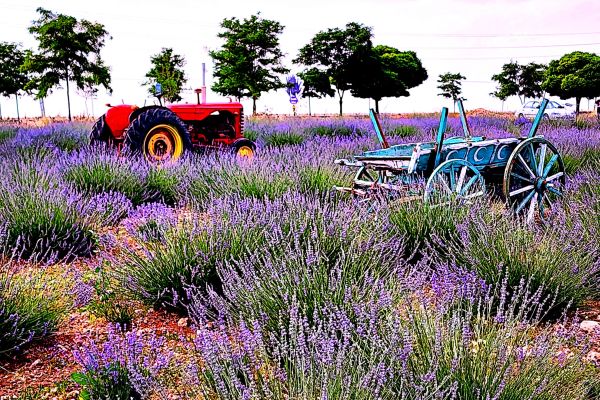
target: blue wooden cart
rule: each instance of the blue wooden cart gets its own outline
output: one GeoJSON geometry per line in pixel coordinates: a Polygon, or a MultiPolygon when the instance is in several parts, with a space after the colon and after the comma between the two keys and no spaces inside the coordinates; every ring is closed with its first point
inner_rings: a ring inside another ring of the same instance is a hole
{"type": "Polygon", "coordinates": [[[445,138],[448,109],[443,107],[435,141],[390,146],[382,129],[376,113],[371,109],[370,116],[376,133],[382,148],[356,155],[351,159],[337,159],[335,163],[357,169],[351,187],[336,187],[336,189],[369,200],[375,197],[413,199],[417,197],[434,204],[453,202],[463,203],[470,202],[486,193],[492,184],[501,191],[508,205],[516,214],[524,214],[529,222],[535,219],[546,220],[555,201],[562,193],[566,178],[562,158],[554,145],[536,133],[543,116],[548,100],[544,99],[527,136],[492,139],[471,136],[462,102],[457,102],[464,136],[445,138]]]}

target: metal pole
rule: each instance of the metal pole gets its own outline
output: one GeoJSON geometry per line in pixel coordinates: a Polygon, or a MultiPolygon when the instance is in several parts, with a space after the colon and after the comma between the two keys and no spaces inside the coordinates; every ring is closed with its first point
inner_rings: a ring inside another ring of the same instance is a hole
{"type": "Polygon", "coordinates": [[[44,100],[42,97],[39,101],[40,105],[41,117],[45,117],[45,109],[44,100]]]}
{"type": "Polygon", "coordinates": [[[15,93],[16,104],[17,118],[19,124],[20,122],[19,108],[18,99],[18,95],[19,94],[15,93]]]}
{"type": "Polygon", "coordinates": [[[205,79],[206,67],[205,63],[202,63],[202,104],[205,104],[206,102],[206,86],[205,79]]]}

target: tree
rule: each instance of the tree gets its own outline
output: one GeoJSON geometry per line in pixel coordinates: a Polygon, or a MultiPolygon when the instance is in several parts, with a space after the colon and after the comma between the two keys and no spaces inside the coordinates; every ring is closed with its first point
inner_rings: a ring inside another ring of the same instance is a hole
{"type": "Polygon", "coordinates": [[[576,51],[564,55],[558,60],[551,61],[544,75],[544,80],[542,86],[549,94],[559,96],[561,99],[576,98],[576,116],[579,112],[581,98],[592,98],[600,96],[600,56],[593,53],[576,51]]]}
{"type": "Polygon", "coordinates": [[[110,71],[101,58],[100,52],[109,36],[103,25],[85,20],[78,20],[74,17],[57,13],[38,7],[39,19],[33,22],[29,30],[37,40],[39,45],[39,53],[27,52],[24,67],[26,71],[30,72],[34,75],[25,88],[35,90],[37,99],[44,98],[57,86],[64,81],[66,85],[69,121],[71,118],[69,84],[73,81],[78,89],[83,90],[103,85],[110,93],[110,71]]]}
{"type": "Polygon", "coordinates": [[[183,85],[188,81],[182,68],[186,63],[184,57],[173,53],[173,48],[163,48],[160,53],[156,54],[151,57],[152,68],[144,75],[149,79],[141,85],[144,86],[149,85],[148,92],[152,95],[156,95],[155,83],[160,83],[162,87],[162,91],[164,99],[171,103],[183,100],[180,95],[183,85]]]}
{"type": "Polygon", "coordinates": [[[283,56],[279,43],[279,36],[285,27],[276,21],[260,18],[260,13],[242,21],[236,18],[224,19],[220,26],[225,30],[217,35],[218,37],[225,40],[222,50],[209,52],[215,63],[214,76],[218,80],[211,88],[219,94],[235,96],[236,98],[249,97],[253,99],[253,114],[256,114],[256,101],[263,92],[286,87],[286,83],[282,80],[280,76],[290,71],[280,63],[283,56]]]}
{"type": "Polygon", "coordinates": [[[442,96],[453,100],[454,108],[454,112],[455,110],[456,101],[460,99],[465,100],[461,97],[462,91],[462,81],[466,79],[466,77],[459,73],[455,73],[447,72],[447,73],[439,75],[439,79],[436,81],[441,84],[436,87],[442,91],[437,96],[442,96]]]}
{"type": "Polygon", "coordinates": [[[402,51],[389,46],[379,45],[373,47],[369,53],[361,60],[352,83],[351,93],[356,97],[363,98],[370,98],[375,101],[376,111],[379,112],[379,101],[384,97],[393,97],[410,96],[408,90],[421,84],[428,78],[427,72],[414,51],[402,51]]]}
{"type": "Polygon", "coordinates": [[[503,65],[500,73],[492,76],[492,80],[496,81],[499,85],[496,91],[490,94],[504,102],[509,96],[517,95],[522,105],[525,103],[527,98],[533,98],[541,96],[543,92],[541,85],[543,78],[543,74],[546,66],[542,64],[532,63],[521,65],[516,62],[511,62],[503,65]]]}
{"type": "Polygon", "coordinates": [[[24,53],[19,49],[19,45],[14,43],[0,42],[0,96],[10,97],[14,94],[17,107],[17,119],[20,120],[18,104],[18,92],[24,89],[28,79],[26,74],[21,69],[25,59],[24,53]]]}
{"type": "Polygon", "coordinates": [[[361,71],[361,66],[366,58],[370,53],[372,48],[371,35],[371,28],[358,23],[353,22],[347,24],[345,29],[334,28],[317,33],[308,44],[301,48],[297,57],[293,62],[318,69],[326,75],[336,90],[339,97],[339,111],[341,116],[343,111],[343,97],[346,91],[351,89],[361,71]]]}
{"type": "Polygon", "coordinates": [[[311,98],[321,98],[325,96],[334,96],[335,92],[331,85],[329,78],[325,73],[316,68],[310,68],[298,74],[298,76],[302,79],[304,87],[303,90],[303,97],[307,97],[309,101],[309,115],[311,115],[311,98]]]}

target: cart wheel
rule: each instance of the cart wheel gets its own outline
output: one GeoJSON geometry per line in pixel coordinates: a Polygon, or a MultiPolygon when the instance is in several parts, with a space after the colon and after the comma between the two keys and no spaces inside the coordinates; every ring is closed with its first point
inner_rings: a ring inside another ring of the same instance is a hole
{"type": "Polygon", "coordinates": [[[380,189],[376,186],[385,181],[385,172],[381,172],[370,169],[363,166],[359,168],[354,178],[353,185],[354,197],[362,200],[360,201],[370,201],[377,197],[380,189]],[[365,194],[358,194],[363,193],[365,194]]]}
{"type": "Polygon", "coordinates": [[[462,205],[471,203],[473,199],[485,195],[485,185],[483,177],[477,169],[471,164],[464,160],[454,159],[443,162],[437,167],[429,178],[426,185],[424,197],[425,202],[436,205],[455,203],[462,205]]]}
{"type": "Polygon", "coordinates": [[[556,147],[542,137],[533,137],[522,142],[516,147],[508,160],[504,175],[503,191],[508,205],[517,214],[525,213],[527,222],[531,222],[538,217],[542,222],[546,222],[554,202],[561,197],[566,178],[563,161],[556,147]]]}

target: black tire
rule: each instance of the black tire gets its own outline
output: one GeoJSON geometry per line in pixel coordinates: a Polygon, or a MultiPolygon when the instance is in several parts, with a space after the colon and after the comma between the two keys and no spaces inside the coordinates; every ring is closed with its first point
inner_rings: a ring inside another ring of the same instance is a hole
{"type": "Polygon", "coordinates": [[[232,144],[232,150],[234,154],[243,157],[252,157],[256,152],[256,146],[254,142],[245,138],[241,138],[237,140],[232,144]],[[251,154],[248,154],[248,149],[251,149],[251,154]]]}
{"type": "Polygon", "coordinates": [[[105,115],[103,115],[95,122],[90,132],[89,138],[90,140],[90,145],[97,145],[101,144],[108,145],[112,144],[112,135],[108,126],[105,119],[105,115]]]}
{"type": "MultiPolygon", "coordinates": [[[[125,136],[124,147],[134,153],[142,153],[151,161],[163,161],[163,158],[157,158],[153,156],[154,150],[149,149],[148,134],[153,133],[153,129],[161,125],[171,128],[178,134],[181,141],[182,149],[181,153],[172,158],[173,153],[164,158],[168,158],[172,160],[179,158],[186,151],[190,151],[192,147],[187,127],[184,123],[175,113],[168,109],[164,108],[152,108],[141,113],[130,123],[125,136]]],[[[175,144],[172,148],[175,149],[175,144]]]]}

